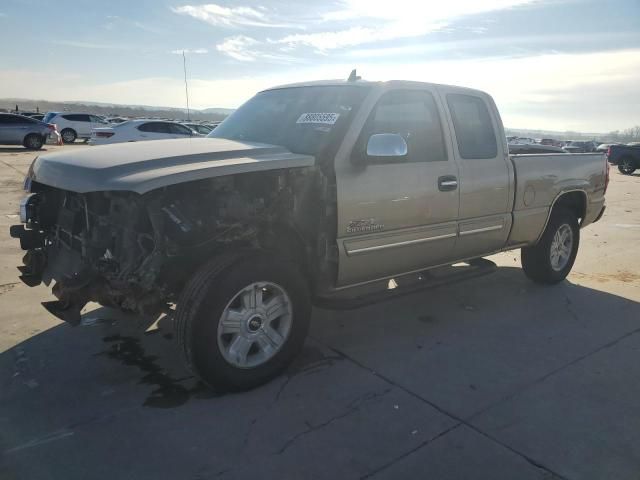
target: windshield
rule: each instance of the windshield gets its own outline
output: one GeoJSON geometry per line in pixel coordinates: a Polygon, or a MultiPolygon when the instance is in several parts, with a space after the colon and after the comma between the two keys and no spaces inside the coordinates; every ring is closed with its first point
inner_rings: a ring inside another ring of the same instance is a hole
{"type": "Polygon", "coordinates": [[[324,149],[332,138],[337,141],[343,135],[351,113],[356,111],[369,90],[366,86],[318,86],[316,87],[296,87],[272,90],[259,93],[243,105],[207,136],[209,137],[281,145],[296,153],[316,155],[324,149]]]}

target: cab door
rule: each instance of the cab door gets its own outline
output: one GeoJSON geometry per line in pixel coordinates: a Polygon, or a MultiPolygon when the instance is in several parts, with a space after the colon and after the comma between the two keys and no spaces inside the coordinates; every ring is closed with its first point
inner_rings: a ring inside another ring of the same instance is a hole
{"type": "Polygon", "coordinates": [[[511,226],[511,213],[513,202],[513,168],[507,152],[505,139],[498,137],[503,135],[500,121],[495,105],[489,96],[480,92],[462,90],[452,87],[438,86],[443,103],[447,105],[447,115],[452,128],[453,140],[453,152],[460,170],[459,191],[460,195],[459,224],[459,237],[456,243],[455,252],[456,260],[487,254],[499,250],[506,244],[511,226]]]}
{"type": "Polygon", "coordinates": [[[339,287],[414,271],[446,261],[452,257],[455,246],[459,200],[457,185],[458,169],[447,148],[449,137],[443,122],[443,108],[434,91],[427,88],[384,90],[369,110],[368,117],[356,141],[349,158],[336,158],[336,174],[338,193],[338,226],[337,239],[340,257],[338,280],[339,287]],[[367,157],[366,150],[367,142],[374,134],[397,134],[403,137],[407,146],[407,154],[401,157],[367,157]]]}

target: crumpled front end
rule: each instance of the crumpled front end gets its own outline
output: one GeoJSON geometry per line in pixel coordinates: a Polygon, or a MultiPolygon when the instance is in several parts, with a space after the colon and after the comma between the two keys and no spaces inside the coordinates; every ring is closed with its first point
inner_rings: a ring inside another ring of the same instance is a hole
{"type": "Polygon", "coordinates": [[[228,246],[255,246],[262,227],[292,207],[285,173],[268,175],[246,175],[235,177],[221,177],[167,187],[142,195],[129,191],[76,193],[32,182],[29,195],[23,200],[20,208],[22,225],[11,226],[11,236],[20,239],[21,246],[25,251],[20,278],[28,285],[53,284],[53,292],[58,300],[42,303],[54,315],[73,324],[80,323],[80,310],[90,301],[132,312],[151,315],[165,311],[170,303],[175,302],[183,284],[204,259],[228,246]]]}
{"type": "Polygon", "coordinates": [[[98,192],[82,194],[34,184],[31,193],[22,200],[20,210],[22,224],[11,227],[11,236],[20,239],[21,248],[26,249],[20,278],[29,286],[54,283],[53,293],[59,300],[42,303],[51,313],[73,324],[79,323],[81,309],[90,301],[143,313],[158,310],[163,303],[163,293],[156,282],[160,266],[158,257],[154,254],[158,240],[152,222],[155,215],[152,202],[145,201],[140,195],[124,192],[98,192]]]}

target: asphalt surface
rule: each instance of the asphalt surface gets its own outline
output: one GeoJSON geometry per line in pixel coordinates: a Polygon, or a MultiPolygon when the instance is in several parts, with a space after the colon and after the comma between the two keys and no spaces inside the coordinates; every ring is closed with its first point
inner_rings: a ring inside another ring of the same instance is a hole
{"type": "MultiPolygon", "coordinates": [[[[523,276],[517,251],[491,256],[500,268],[490,275],[346,312],[315,309],[310,338],[303,353],[287,373],[264,387],[243,394],[222,394],[206,390],[181,366],[169,319],[164,318],[146,331],[144,321],[95,307],[84,315],[85,326],[72,328],[51,317],[39,303],[52,298],[46,287],[28,288],[17,280],[21,251],[6,230],[15,222],[23,176],[35,154],[18,147],[0,148],[0,479],[195,479],[270,478],[286,479],[417,478],[442,479],[639,479],[640,468],[640,173],[625,177],[612,170],[605,217],[583,231],[577,263],[567,281],[551,288],[534,285],[523,276]]],[[[48,149],[88,147],[76,145],[48,149]]]]}

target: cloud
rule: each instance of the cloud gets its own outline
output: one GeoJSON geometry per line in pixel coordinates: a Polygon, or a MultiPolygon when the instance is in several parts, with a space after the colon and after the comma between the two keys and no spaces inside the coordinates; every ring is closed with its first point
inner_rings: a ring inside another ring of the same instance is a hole
{"type": "Polygon", "coordinates": [[[343,8],[326,13],[322,17],[323,21],[361,20],[365,18],[374,18],[412,23],[417,22],[435,23],[453,18],[507,9],[534,3],[539,3],[541,0],[449,0],[445,2],[417,2],[413,0],[394,0],[393,4],[386,0],[343,0],[340,4],[343,8]]]}
{"type": "Polygon", "coordinates": [[[235,59],[241,61],[254,61],[258,56],[257,52],[251,50],[251,47],[259,43],[258,41],[250,37],[241,35],[225,38],[224,41],[216,46],[216,50],[235,59]]]}
{"type": "Polygon", "coordinates": [[[280,23],[272,19],[264,8],[257,9],[245,6],[231,7],[226,7],[216,4],[211,3],[200,5],[187,5],[170,8],[175,13],[190,16],[214,26],[225,27],[267,27],[271,28],[292,27],[285,23],[280,23]]]}
{"type": "Polygon", "coordinates": [[[345,30],[304,34],[298,34],[288,35],[278,40],[269,40],[270,43],[285,45],[289,49],[301,45],[312,47],[318,52],[323,54],[331,50],[377,42],[424,35],[440,28],[445,24],[417,25],[394,23],[380,28],[354,27],[345,30]]]}
{"type": "MultiPolygon", "coordinates": [[[[442,29],[455,19],[466,16],[517,7],[538,2],[540,0],[451,0],[443,2],[417,2],[413,0],[395,0],[392,5],[386,0],[347,0],[341,3],[342,8],[325,13],[321,17],[322,23],[344,23],[353,24],[356,20],[359,26],[349,26],[345,28],[305,34],[295,34],[271,41],[271,43],[287,45],[289,49],[299,45],[312,47],[321,53],[331,50],[384,41],[421,36],[442,29]]],[[[480,27],[474,32],[481,33],[486,32],[486,27],[480,27]]]]}
{"type": "Polygon", "coordinates": [[[173,54],[182,55],[184,51],[185,54],[206,54],[208,53],[208,49],[204,48],[198,48],[194,49],[176,49],[169,52],[173,54]]]}
{"type": "Polygon", "coordinates": [[[52,43],[57,45],[71,47],[89,49],[117,49],[115,50],[123,49],[127,49],[127,47],[122,45],[106,44],[100,44],[88,42],[68,40],[53,40],[52,43]]]}
{"type": "Polygon", "coordinates": [[[304,63],[304,60],[281,53],[272,53],[266,50],[264,42],[260,42],[254,38],[243,35],[238,35],[225,38],[222,43],[216,45],[216,50],[236,60],[244,62],[252,62],[258,60],[268,61],[274,63],[282,63],[286,64],[295,63],[304,63]]]}

